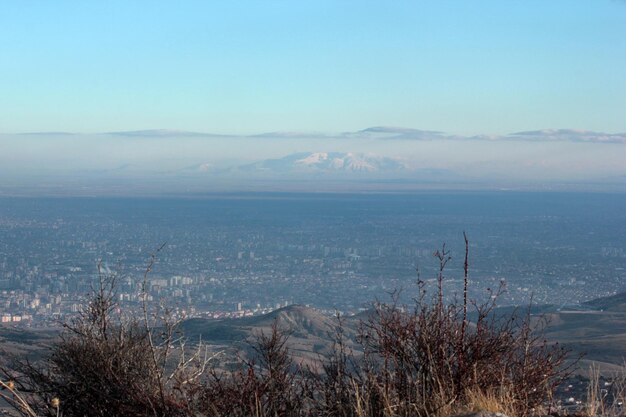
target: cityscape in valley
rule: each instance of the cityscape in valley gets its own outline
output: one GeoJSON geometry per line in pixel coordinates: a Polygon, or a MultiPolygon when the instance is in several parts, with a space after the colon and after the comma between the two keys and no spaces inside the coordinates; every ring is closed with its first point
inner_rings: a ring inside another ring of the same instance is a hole
{"type": "Polygon", "coordinates": [[[0,417],[626,417],[626,0],[429,1],[315,0],[211,1],[121,0],[0,2],[0,417]]]}
{"type": "Polygon", "coordinates": [[[451,296],[461,290],[464,230],[470,239],[471,271],[470,297],[482,302],[503,283],[505,291],[498,303],[502,305],[548,304],[571,307],[593,299],[626,291],[626,197],[622,194],[490,192],[426,192],[407,194],[342,194],[246,193],[207,196],[185,199],[151,198],[0,198],[0,315],[3,326],[49,326],[69,319],[84,307],[97,282],[98,274],[117,277],[116,296],[121,308],[138,309],[143,299],[144,274],[154,253],[156,262],[145,278],[147,300],[168,304],[182,317],[228,318],[262,314],[292,304],[308,305],[330,313],[336,310],[351,315],[371,307],[372,300],[388,300],[394,291],[400,291],[405,302],[416,296],[418,279],[428,284],[437,276],[438,261],[432,255],[445,244],[452,258],[446,269],[445,284],[451,296]]]}

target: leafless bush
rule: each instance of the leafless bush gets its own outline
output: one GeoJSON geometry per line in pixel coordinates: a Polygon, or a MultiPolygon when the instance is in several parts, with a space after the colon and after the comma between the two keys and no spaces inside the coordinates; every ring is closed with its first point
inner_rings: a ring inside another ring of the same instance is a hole
{"type": "Polygon", "coordinates": [[[568,372],[562,367],[567,353],[562,347],[548,343],[542,338],[543,322],[533,321],[529,311],[500,316],[496,311],[496,302],[504,287],[489,293],[488,301],[481,304],[468,300],[467,293],[469,266],[468,251],[469,245],[466,237],[463,300],[446,303],[443,291],[444,272],[450,256],[445,247],[434,253],[439,262],[436,294],[428,299],[423,282],[419,282],[420,293],[412,308],[399,305],[396,297],[391,303],[377,303],[371,316],[361,324],[359,341],[365,353],[358,367],[346,367],[347,359],[340,343],[336,343],[336,352],[326,363],[323,377],[323,408],[338,416],[390,416],[447,415],[481,399],[501,398],[507,402],[502,407],[524,417],[551,397],[552,392],[568,372]],[[469,315],[476,317],[470,322],[469,315]]]}
{"type": "Polygon", "coordinates": [[[333,335],[333,346],[329,356],[321,360],[321,371],[314,380],[316,397],[314,402],[315,408],[319,415],[343,417],[353,415],[355,402],[355,388],[358,390],[361,383],[355,383],[358,376],[354,353],[347,348],[344,332],[344,325],[342,316],[337,312],[335,331],[333,335]]]}
{"type": "MultiPolygon", "coordinates": [[[[20,404],[12,404],[17,412],[23,415],[58,416],[61,409],[61,416],[179,416],[192,415],[188,399],[188,393],[204,371],[209,358],[201,347],[188,354],[184,340],[177,333],[178,322],[166,311],[160,309],[151,313],[144,304],[144,319],[128,318],[117,312],[115,297],[115,275],[105,274],[99,264],[98,284],[87,307],[71,322],[65,324],[59,342],[53,345],[49,357],[42,363],[33,363],[17,359],[12,365],[3,367],[4,378],[14,381],[21,396],[29,406],[30,411],[20,404]]],[[[153,255],[147,270],[151,269],[154,259],[153,255]]]]}
{"type": "Polygon", "coordinates": [[[206,415],[221,417],[246,417],[250,416],[267,417],[287,417],[306,416],[309,408],[305,400],[311,397],[307,375],[302,369],[294,365],[287,347],[288,333],[274,321],[269,334],[259,333],[251,344],[253,358],[249,360],[241,360],[239,369],[233,372],[213,371],[201,389],[201,393],[196,408],[206,415]]]}
{"type": "Polygon", "coordinates": [[[401,305],[395,296],[390,303],[376,303],[368,319],[361,322],[358,332],[359,352],[354,353],[347,346],[342,318],[338,315],[332,354],[321,361],[318,372],[295,365],[287,348],[288,333],[275,322],[269,333],[260,333],[252,343],[252,357],[240,359],[238,368],[233,371],[206,367],[210,358],[201,348],[187,352],[184,339],[177,331],[178,321],[164,308],[151,309],[147,302],[146,278],[156,260],[154,254],[147,267],[142,288],[143,318],[127,319],[117,314],[114,294],[115,278],[101,273],[99,284],[89,305],[76,320],[67,325],[59,343],[53,346],[51,355],[43,365],[24,363],[4,370],[0,382],[11,381],[15,409],[24,416],[68,416],[113,416],[318,417],[380,417],[447,416],[479,407],[522,417],[530,415],[550,397],[555,388],[568,373],[563,365],[567,352],[559,346],[546,342],[542,336],[544,322],[533,319],[529,310],[499,316],[496,303],[504,287],[489,292],[485,303],[468,300],[469,268],[469,244],[465,237],[464,279],[463,298],[447,302],[444,293],[444,273],[451,256],[445,247],[434,253],[439,265],[435,291],[431,296],[423,282],[418,280],[418,294],[412,307],[401,305]]]}

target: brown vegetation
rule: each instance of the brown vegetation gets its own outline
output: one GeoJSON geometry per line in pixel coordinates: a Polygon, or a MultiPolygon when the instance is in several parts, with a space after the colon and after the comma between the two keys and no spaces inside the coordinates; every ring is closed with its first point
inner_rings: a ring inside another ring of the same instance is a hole
{"type": "Polygon", "coordinates": [[[340,339],[336,345],[339,349],[322,375],[327,392],[325,398],[331,398],[324,404],[330,415],[350,416],[354,415],[379,416],[448,415],[476,402],[477,398],[503,399],[502,411],[513,411],[520,416],[530,415],[549,400],[553,391],[568,372],[562,366],[567,353],[561,346],[549,344],[542,337],[543,323],[533,324],[529,313],[498,316],[495,312],[496,301],[503,288],[498,289],[485,304],[471,303],[476,317],[473,323],[468,322],[468,259],[466,251],[465,264],[464,296],[462,302],[445,303],[443,291],[444,269],[450,257],[444,246],[442,250],[435,253],[440,265],[435,297],[427,298],[423,283],[419,282],[420,294],[411,310],[394,302],[390,304],[378,303],[368,320],[362,323],[359,339],[364,351],[364,358],[355,366],[348,365],[356,362],[343,352],[340,339]]]}
{"type": "MultiPolygon", "coordinates": [[[[531,322],[529,312],[498,317],[494,307],[502,288],[493,292],[486,303],[480,304],[467,299],[469,264],[466,249],[463,300],[447,302],[443,292],[444,271],[450,256],[445,247],[434,254],[440,265],[435,294],[429,295],[423,282],[418,282],[419,294],[412,307],[400,305],[395,296],[390,303],[376,303],[369,317],[361,322],[358,337],[359,352],[352,352],[346,345],[341,316],[337,320],[333,353],[319,360],[318,368],[297,366],[292,360],[287,345],[288,333],[275,324],[269,333],[260,333],[252,343],[254,354],[250,359],[240,359],[237,369],[229,371],[206,367],[210,360],[202,346],[190,350],[177,332],[178,325],[162,307],[152,311],[144,301],[144,317],[138,319],[126,318],[116,313],[114,298],[115,278],[102,275],[89,307],[72,323],[68,324],[61,340],[52,347],[52,353],[45,362],[34,364],[22,361],[3,368],[2,385],[15,384],[1,394],[22,416],[209,416],[304,417],[322,416],[355,417],[446,416],[481,408],[522,417],[538,413],[540,408],[550,400],[554,389],[568,372],[562,367],[567,351],[542,339],[542,323],[531,322]]],[[[151,272],[154,255],[145,273],[151,272]]]]}

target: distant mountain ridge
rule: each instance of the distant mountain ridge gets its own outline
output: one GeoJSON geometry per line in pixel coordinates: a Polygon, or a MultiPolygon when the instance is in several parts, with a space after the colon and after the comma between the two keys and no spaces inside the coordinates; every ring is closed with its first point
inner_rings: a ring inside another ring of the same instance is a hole
{"type": "MultiPolygon", "coordinates": [[[[442,131],[390,126],[373,126],[361,130],[337,132],[299,131],[274,131],[261,133],[243,134],[227,134],[171,129],[152,129],[102,132],[98,135],[143,138],[226,138],[230,137],[269,139],[334,139],[338,140],[349,139],[411,140],[421,141],[448,140],[522,141],[531,142],[582,142],[612,144],[626,144],[626,132],[609,133],[597,131],[574,129],[547,129],[529,130],[503,134],[480,134],[468,135],[447,133],[442,131]]],[[[83,133],[71,132],[29,132],[15,133],[21,135],[55,136],[66,135],[79,135],[83,133]]]]}
{"type": "Polygon", "coordinates": [[[161,138],[178,137],[226,137],[231,135],[226,135],[182,130],[168,129],[149,129],[145,130],[125,131],[115,131],[102,133],[106,135],[130,137],[144,137],[148,138],[153,137],[161,138]]]}
{"type": "Polygon", "coordinates": [[[427,181],[431,182],[456,181],[463,179],[461,175],[447,169],[417,167],[413,162],[405,159],[377,155],[370,153],[314,151],[316,152],[298,152],[278,158],[271,158],[245,164],[226,167],[208,162],[195,164],[169,173],[174,175],[179,174],[196,178],[231,179],[292,180],[307,181],[311,180],[328,181],[373,181],[418,182],[427,181]]]}
{"type": "Polygon", "coordinates": [[[241,172],[274,172],[278,173],[287,172],[312,173],[335,173],[339,172],[350,173],[386,173],[408,171],[408,164],[400,159],[367,154],[349,152],[345,153],[337,152],[301,152],[288,155],[284,157],[275,159],[269,159],[250,164],[237,167],[241,172]]]}

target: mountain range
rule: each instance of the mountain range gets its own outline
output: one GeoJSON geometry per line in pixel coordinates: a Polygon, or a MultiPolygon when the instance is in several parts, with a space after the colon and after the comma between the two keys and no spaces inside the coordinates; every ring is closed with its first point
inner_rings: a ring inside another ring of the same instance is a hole
{"type": "Polygon", "coordinates": [[[347,173],[398,173],[410,170],[408,164],[400,159],[379,156],[371,154],[328,152],[303,152],[289,155],[276,159],[269,159],[250,164],[237,167],[236,169],[243,172],[247,172],[304,173],[336,173],[340,172],[347,173]]]}
{"type": "Polygon", "coordinates": [[[0,133],[0,148],[8,149],[0,157],[1,193],[9,195],[53,194],[70,195],[115,195],[143,193],[147,195],[233,191],[368,191],[386,191],[401,192],[430,189],[578,190],[610,192],[623,192],[626,188],[626,173],[623,161],[626,154],[626,133],[609,133],[568,129],[527,130],[508,134],[484,135],[460,135],[437,131],[397,127],[375,126],[360,130],[331,133],[288,131],[241,135],[215,134],[191,131],[161,129],[111,132],[98,134],[73,134],[66,132],[34,132],[18,136],[0,133]]]}
{"type": "Polygon", "coordinates": [[[458,179],[460,177],[449,169],[418,168],[406,159],[387,157],[369,153],[341,152],[298,152],[279,158],[266,159],[251,163],[233,166],[224,168],[208,163],[197,164],[177,171],[181,174],[219,178],[230,177],[240,177],[298,179],[314,178],[319,179],[381,179],[448,180],[458,179]]]}
{"type": "MultiPolygon", "coordinates": [[[[214,133],[171,129],[152,129],[125,131],[114,131],[101,133],[97,135],[144,138],[225,138],[242,137],[276,139],[371,139],[394,140],[485,140],[492,141],[496,140],[517,141],[538,141],[551,142],[555,141],[605,143],[617,143],[626,144],[626,132],[611,133],[577,129],[547,129],[531,130],[502,134],[489,134],[461,135],[432,130],[425,130],[405,127],[383,126],[375,126],[355,131],[332,132],[296,131],[277,131],[243,135],[214,133]]],[[[80,135],[82,133],[49,131],[51,132],[31,132],[17,133],[21,135],[54,136],[80,135]]]]}

